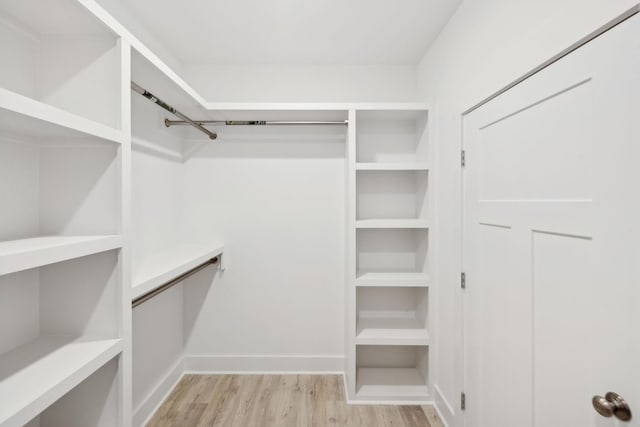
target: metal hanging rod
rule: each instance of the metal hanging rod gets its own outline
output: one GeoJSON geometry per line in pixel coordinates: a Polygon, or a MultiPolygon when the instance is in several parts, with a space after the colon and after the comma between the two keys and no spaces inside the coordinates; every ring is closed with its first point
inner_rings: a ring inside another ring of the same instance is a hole
{"type": "Polygon", "coordinates": [[[143,88],[131,80],[131,89],[171,113],[183,120],[182,123],[192,126],[196,128],[202,132],[208,135],[210,139],[214,140],[217,138],[217,134],[205,128],[201,125],[194,121],[170,105],[143,88]]]}
{"type": "MultiPolygon", "coordinates": [[[[225,121],[221,120],[199,120],[195,122],[199,125],[213,125],[236,126],[265,126],[269,125],[284,126],[315,125],[348,125],[348,120],[334,121],[264,121],[242,120],[229,120],[225,121]]],[[[190,123],[186,121],[173,120],[165,119],[165,126],[169,127],[174,126],[178,126],[189,125],[190,123]]]]}
{"type": "Polygon", "coordinates": [[[214,257],[188,271],[177,277],[154,289],[136,298],[132,302],[132,308],[134,308],[158,295],[159,294],[167,290],[210,265],[214,265],[218,263],[219,259],[218,257],[214,257]]]}

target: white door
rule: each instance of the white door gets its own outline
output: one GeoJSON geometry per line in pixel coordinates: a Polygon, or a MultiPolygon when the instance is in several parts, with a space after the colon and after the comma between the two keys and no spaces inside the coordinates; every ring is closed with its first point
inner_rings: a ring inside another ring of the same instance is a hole
{"type": "Polygon", "coordinates": [[[464,117],[465,176],[464,267],[467,277],[464,304],[466,427],[585,427],[640,426],[640,207],[640,18],[636,15],[464,117]],[[629,423],[599,415],[592,406],[592,396],[616,391],[629,403],[633,417],[629,423]]]}

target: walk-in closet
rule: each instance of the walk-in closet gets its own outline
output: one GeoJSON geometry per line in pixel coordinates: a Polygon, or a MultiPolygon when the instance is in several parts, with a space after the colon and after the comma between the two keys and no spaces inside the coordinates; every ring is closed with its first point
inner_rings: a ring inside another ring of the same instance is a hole
{"type": "Polygon", "coordinates": [[[633,0],[585,1],[432,0],[306,1],[0,0],[0,427],[331,427],[640,427],[640,292],[636,275],[640,259],[640,198],[638,194],[640,147],[640,5],[633,0]]]}

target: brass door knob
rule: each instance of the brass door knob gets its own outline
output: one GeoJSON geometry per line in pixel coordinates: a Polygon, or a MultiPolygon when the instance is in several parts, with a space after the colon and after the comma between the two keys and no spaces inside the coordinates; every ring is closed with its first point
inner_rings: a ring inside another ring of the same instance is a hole
{"type": "Polygon", "coordinates": [[[621,396],[614,392],[608,392],[605,397],[599,396],[594,396],[592,399],[592,403],[595,410],[604,417],[610,417],[614,416],[620,420],[625,421],[631,420],[632,416],[630,408],[626,401],[621,396]]]}

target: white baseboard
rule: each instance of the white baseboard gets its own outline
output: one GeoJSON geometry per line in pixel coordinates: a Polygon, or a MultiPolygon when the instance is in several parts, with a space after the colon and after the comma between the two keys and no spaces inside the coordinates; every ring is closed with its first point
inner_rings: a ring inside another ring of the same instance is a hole
{"type": "Polygon", "coordinates": [[[132,425],[135,427],[140,427],[145,425],[155,413],[177,384],[184,374],[184,359],[180,358],[176,363],[158,383],[148,395],[133,411],[133,420],[132,425]]]}
{"type": "Polygon", "coordinates": [[[344,369],[344,356],[288,356],[216,355],[185,356],[185,373],[213,373],[236,374],[324,374],[342,374],[344,369]]]}
{"type": "Polygon", "coordinates": [[[434,394],[435,400],[434,404],[435,408],[443,423],[447,427],[454,426],[455,413],[453,408],[443,394],[439,388],[437,384],[434,384],[434,394]]]}

